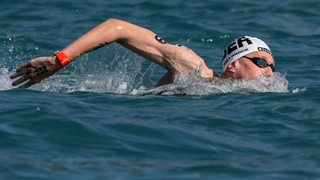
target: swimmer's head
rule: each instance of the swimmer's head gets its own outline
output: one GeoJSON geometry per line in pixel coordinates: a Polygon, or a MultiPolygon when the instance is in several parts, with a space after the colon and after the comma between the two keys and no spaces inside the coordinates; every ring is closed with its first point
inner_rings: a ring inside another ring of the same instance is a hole
{"type": "Polygon", "coordinates": [[[253,52],[259,51],[263,51],[268,53],[272,55],[271,51],[267,44],[263,41],[262,40],[255,37],[245,36],[236,39],[230,44],[228,46],[224,51],[224,55],[222,59],[222,67],[224,72],[228,66],[228,65],[242,57],[253,52]]]}

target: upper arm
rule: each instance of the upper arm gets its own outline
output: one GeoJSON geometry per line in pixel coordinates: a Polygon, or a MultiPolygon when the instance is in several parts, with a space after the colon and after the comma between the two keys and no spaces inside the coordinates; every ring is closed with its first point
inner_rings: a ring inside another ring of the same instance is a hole
{"type": "Polygon", "coordinates": [[[122,32],[122,37],[118,42],[127,48],[131,50],[149,60],[163,67],[169,71],[173,73],[181,73],[183,74],[193,72],[200,66],[205,66],[204,61],[195,53],[191,50],[185,47],[171,44],[167,43],[153,32],[147,29],[122,21],[119,26],[122,32]]]}

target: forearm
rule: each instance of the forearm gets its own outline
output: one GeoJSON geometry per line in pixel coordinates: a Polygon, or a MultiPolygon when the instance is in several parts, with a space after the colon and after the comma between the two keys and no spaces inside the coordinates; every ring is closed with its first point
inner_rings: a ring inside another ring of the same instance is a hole
{"type": "Polygon", "coordinates": [[[83,54],[87,53],[100,47],[104,46],[113,42],[121,40],[121,38],[125,38],[123,36],[122,28],[123,29],[122,25],[123,21],[112,19],[110,19],[102,23],[83,35],[65,48],[63,50],[69,57],[72,62],[74,60],[83,54]]]}
{"type": "MultiPolygon", "coordinates": [[[[186,48],[167,43],[160,38],[152,31],[124,21],[114,19],[110,19],[102,23],[83,35],[65,48],[59,53],[56,56],[35,58],[17,68],[16,72],[10,77],[15,80],[12,85],[26,88],[50,76],[61,69],[71,61],[86,53],[103,46],[114,42],[118,42],[125,47],[147,59],[159,65],[168,70],[168,74],[158,83],[165,84],[173,81],[173,75],[178,73],[183,74],[189,74],[194,72],[200,67],[204,67],[203,70],[208,69],[205,64],[202,58],[197,55],[192,51],[186,48]]],[[[203,74],[203,77],[212,77],[212,71],[208,74],[203,74]]]]}

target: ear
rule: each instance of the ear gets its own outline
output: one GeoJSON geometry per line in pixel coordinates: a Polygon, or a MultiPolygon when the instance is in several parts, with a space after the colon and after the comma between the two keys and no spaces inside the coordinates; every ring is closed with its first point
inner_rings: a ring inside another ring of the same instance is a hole
{"type": "Polygon", "coordinates": [[[236,68],[235,62],[230,63],[227,67],[228,69],[228,70],[234,73],[235,71],[236,73],[236,69],[235,66],[236,68]]]}

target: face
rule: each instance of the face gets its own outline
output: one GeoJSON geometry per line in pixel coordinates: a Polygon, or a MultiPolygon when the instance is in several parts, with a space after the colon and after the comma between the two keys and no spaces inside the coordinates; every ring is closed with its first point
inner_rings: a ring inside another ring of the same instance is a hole
{"type": "Polygon", "coordinates": [[[272,64],[274,67],[275,63],[273,57],[268,53],[262,51],[258,51],[246,55],[246,57],[242,57],[240,58],[236,61],[228,65],[226,71],[222,74],[222,78],[231,79],[244,79],[246,80],[256,78],[262,75],[263,76],[269,77],[273,75],[273,73],[271,67],[269,66],[262,68],[253,63],[249,58],[254,58],[256,57],[261,58],[266,60],[268,64],[272,64]]]}

